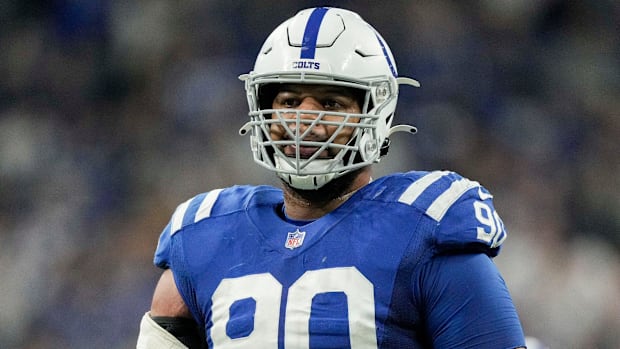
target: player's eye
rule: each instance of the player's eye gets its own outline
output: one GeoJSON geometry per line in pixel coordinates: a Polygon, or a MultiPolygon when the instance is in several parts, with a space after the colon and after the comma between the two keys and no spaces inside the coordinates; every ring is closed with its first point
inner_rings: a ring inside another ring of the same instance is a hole
{"type": "Polygon", "coordinates": [[[282,106],[283,106],[287,108],[292,108],[296,107],[299,103],[297,99],[293,98],[285,98],[287,99],[283,99],[282,104],[281,102],[282,106]]]}
{"type": "Polygon", "coordinates": [[[337,111],[344,111],[352,108],[356,105],[357,101],[352,97],[347,95],[333,94],[335,95],[327,96],[321,101],[323,106],[326,110],[337,111]]]}
{"type": "Polygon", "coordinates": [[[334,99],[328,99],[323,102],[323,105],[326,110],[338,110],[343,108],[342,104],[338,101],[334,99]]]}
{"type": "Polygon", "coordinates": [[[299,99],[293,96],[285,94],[280,94],[275,98],[274,103],[277,107],[282,108],[294,108],[299,105],[299,99]]]}

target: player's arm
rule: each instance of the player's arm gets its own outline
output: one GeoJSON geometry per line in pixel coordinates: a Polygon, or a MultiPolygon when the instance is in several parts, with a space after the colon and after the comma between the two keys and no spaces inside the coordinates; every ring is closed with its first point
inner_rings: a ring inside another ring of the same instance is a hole
{"type": "Polygon", "coordinates": [[[487,255],[479,253],[436,256],[433,260],[421,267],[416,275],[417,285],[415,297],[419,305],[420,309],[424,309],[424,321],[428,338],[433,343],[433,347],[442,348],[525,348],[525,340],[519,319],[508,290],[497,268],[487,255]]]}
{"type": "Polygon", "coordinates": [[[188,348],[192,349],[197,348],[207,348],[206,344],[199,326],[195,322],[187,306],[183,300],[176,286],[171,270],[167,269],[163,273],[156,287],[153,298],[150,311],[143,316],[140,326],[140,333],[138,338],[137,349],[156,349],[161,348],[174,349],[188,348]]]}

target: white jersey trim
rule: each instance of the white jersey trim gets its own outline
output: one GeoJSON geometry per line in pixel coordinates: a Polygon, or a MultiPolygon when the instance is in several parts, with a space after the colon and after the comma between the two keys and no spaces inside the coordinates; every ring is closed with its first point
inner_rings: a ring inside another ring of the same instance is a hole
{"type": "Polygon", "coordinates": [[[192,199],[190,199],[179,205],[175,211],[171,220],[171,231],[170,235],[172,236],[182,228],[183,221],[185,214],[192,199]]]}
{"type": "Polygon", "coordinates": [[[431,205],[427,208],[426,213],[438,222],[442,219],[448,210],[464,193],[473,188],[480,187],[480,183],[473,181],[464,178],[457,181],[453,182],[449,188],[435,199],[431,205]]]}
{"type": "Polygon", "coordinates": [[[209,192],[204,199],[199,208],[195,216],[194,222],[197,222],[203,219],[210,217],[213,207],[223,189],[216,189],[209,192]]]}
{"type": "MultiPolygon", "coordinates": [[[[223,189],[216,189],[207,193],[207,194],[202,200],[193,220],[194,223],[206,218],[210,217],[214,205],[223,189]]],[[[184,218],[190,205],[195,198],[192,198],[179,205],[175,211],[171,219],[170,236],[174,235],[183,228],[183,224],[184,218]]]]}
{"type": "Polygon", "coordinates": [[[449,171],[437,171],[429,173],[412,183],[401,195],[398,200],[400,202],[405,204],[410,205],[431,185],[442,177],[450,173],[449,171]]]}

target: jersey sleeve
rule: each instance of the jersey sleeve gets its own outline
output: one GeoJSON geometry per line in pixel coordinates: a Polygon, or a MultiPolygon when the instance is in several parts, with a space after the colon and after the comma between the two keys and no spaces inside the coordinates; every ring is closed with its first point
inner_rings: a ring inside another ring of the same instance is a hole
{"type": "Polygon", "coordinates": [[[507,235],[502,221],[494,208],[491,194],[477,182],[463,177],[456,173],[448,171],[435,171],[431,172],[412,172],[407,175],[413,180],[400,195],[398,202],[409,205],[425,212],[426,216],[433,220],[436,225],[433,235],[435,251],[439,253],[456,252],[483,252],[490,256],[495,256],[500,252],[500,247],[507,235]]]}
{"type": "Polygon", "coordinates": [[[201,217],[205,215],[205,209],[209,213],[214,201],[221,190],[214,190],[208,193],[202,193],[180,204],[175,210],[169,222],[160,235],[154,258],[154,264],[159,267],[165,269],[170,268],[171,262],[171,240],[173,235],[177,233],[186,226],[194,222],[201,217]]]}
{"type": "Polygon", "coordinates": [[[437,256],[419,269],[414,277],[414,296],[420,309],[425,309],[423,319],[428,339],[436,348],[512,348],[524,346],[524,336],[517,313],[508,290],[499,272],[489,257],[480,253],[437,256]]]}
{"type": "MultiPolygon", "coordinates": [[[[500,251],[501,245],[507,236],[504,224],[494,207],[491,194],[477,182],[462,179],[453,183],[447,193],[454,188],[451,198],[454,202],[444,205],[437,205],[435,211],[428,210],[438,218],[438,228],[435,234],[437,250],[441,253],[459,251],[483,252],[490,256],[496,256],[500,251]]],[[[441,202],[441,197],[436,201],[441,202]]]]}
{"type": "Polygon", "coordinates": [[[191,199],[179,205],[175,210],[169,222],[160,235],[154,258],[154,264],[162,269],[166,269],[170,268],[171,260],[171,241],[172,235],[176,233],[181,228],[184,217],[188,207],[192,199],[191,199]]]}
{"type": "Polygon", "coordinates": [[[171,225],[169,222],[160,235],[159,238],[153,261],[156,266],[161,268],[166,269],[170,268],[170,248],[171,241],[170,240],[171,236],[170,231],[171,225]]]}

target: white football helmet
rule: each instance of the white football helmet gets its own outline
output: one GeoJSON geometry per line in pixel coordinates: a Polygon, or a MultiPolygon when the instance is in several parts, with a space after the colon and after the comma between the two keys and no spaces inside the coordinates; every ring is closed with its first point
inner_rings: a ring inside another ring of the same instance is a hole
{"type": "Polygon", "coordinates": [[[415,127],[406,125],[391,127],[397,100],[399,83],[419,87],[419,83],[415,80],[398,76],[393,55],[381,35],[356,13],[339,8],[319,7],[302,10],[276,28],[265,41],[259,53],[253,71],[238,77],[245,82],[250,120],[239,131],[241,135],[251,134],[250,140],[254,161],[272,171],[294,188],[307,190],[320,188],[328,182],[353,170],[378,162],[389,146],[389,134],[398,131],[416,132],[415,127]],[[342,116],[335,134],[325,141],[317,142],[304,139],[313,126],[329,124],[333,126],[334,122],[324,120],[325,112],[293,110],[272,110],[273,95],[265,94],[267,84],[308,84],[335,85],[361,90],[364,96],[361,114],[335,113],[331,111],[327,114],[342,116]],[[291,144],[297,149],[303,146],[319,147],[313,156],[303,158],[297,150],[295,157],[285,155],[282,148],[291,144]],[[288,135],[284,140],[274,140],[270,135],[270,125],[275,123],[284,127],[288,135]],[[332,142],[345,127],[355,129],[347,145],[332,142]],[[330,148],[335,156],[329,159],[319,158],[319,154],[330,148]],[[300,118],[302,114],[315,114],[315,118],[300,118]],[[300,125],[306,125],[306,131],[301,132],[300,125]],[[298,116],[291,120],[291,114],[298,116]]]}

